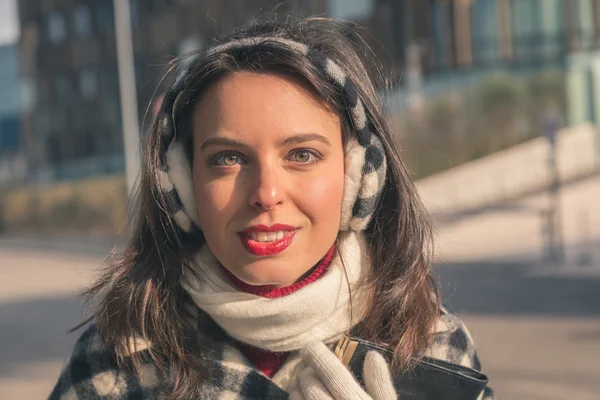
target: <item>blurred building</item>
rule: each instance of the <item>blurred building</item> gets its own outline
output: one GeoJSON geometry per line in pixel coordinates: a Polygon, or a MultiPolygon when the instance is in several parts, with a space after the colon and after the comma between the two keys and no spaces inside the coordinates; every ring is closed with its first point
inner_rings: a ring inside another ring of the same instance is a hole
{"type": "Polygon", "coordinates": [[[17,44],[8,44],[6,45],[0,45],[0,92],[3,94],[0,97],[0,155],[4,155],[18,153],[20,146],[20,88],[19,80],[20,75],[18,59],[18,48],[17,44]]]}
{"type": "Polygon", "coordinates": [[[274,12],[293,15],[325,15],[326,11],[326,0],[300,0],[292,1],[270,0],[184,0],[174,1],[156,0],[152,1],[140,0],[131,0],[133,38],[136,63],[136,77],[140,111],[145,113],[145,108],[154,97],[160,98],[160,92],[171,82],[167,81],[157,89],[157,84],[173,59],[206,46],[216,34],[229,31],[266,12],[274,12]]]}
{"type": "Polygon", "coordinates": [[[409,45],[417,45],[419,49],[421,67],[424,74],[433,74],[460,69],[477,69],[501,66],[524,67],[538,66],[542,64],[564,62],[565,56],[574,51],[589,51],[597,48],[600,31],[600,0],[389,0],[365,1],[372,4],[372,13],[359,19],[374,32],[377,40],[381,42],[392,59],[394,69],[405,68],[409,45]]]}
{"type": "Polygon", "coordinates": [[[25,86],[23,130],[28,159],[34,180],[51,180],[109,172],[123,168],[117,68],[112,0],[81,1],[77,0],[52,1],[44,0],[19,0],[19,13],[21,32],[21,70],[25,86]]]}
{"type": "MultiPolygon", "coordinates": [[[[108,173],[122,170],[124,166],[113,6],[113,0],[23,0],[18,3],[21,32],[20,47],[22,59],[21,72],[24,81],[23,132],[28,162],[33,180],[47,181],[108,173]]],[[[304,11],[311,14],[325,14],[325,1],[299,1],[283,3],[271,0],[229,1],[210,1],[130,0],[136,64],[136,75],[141,119],[145,116],[147,107],[157,92],[157,85],[172,59],[205,45],[215,33],[243,24],[250,17],[268,9],[289,14],[304,11]]]]}
{"type": "Polygon", "coordinates": [[[21,144],[21,93],[18,45],[16,42],[4,45],[0,45],[0,184],[7,182],[21,179],[25,173],[25,164],[21,144]]]}
{"type": "MultiPolygon", "coordinates": [[[[541,65],[564,63],[570,53],[595,50],[600,32],[600,0],[243,0],[130,0],[136,64],[135,68],[140,118],[155,109],[151,104],[152,98],[160,98],[161,88],[156,86],[174,58],[206,45],[215,33],[229,30],[266,11],[289,14],[326,15],[356,21],[367,27],[366,40],[396,80],[417,92],[421,81],[437,75],[499,67],[535,67],[541,65]]],[[[34,178],[44,180],[60,179],[121,170],[124,166],[113,9],[113,0],[19,0],[21,34],[21,71],[24,82],[23,140],[34,178]]]]}

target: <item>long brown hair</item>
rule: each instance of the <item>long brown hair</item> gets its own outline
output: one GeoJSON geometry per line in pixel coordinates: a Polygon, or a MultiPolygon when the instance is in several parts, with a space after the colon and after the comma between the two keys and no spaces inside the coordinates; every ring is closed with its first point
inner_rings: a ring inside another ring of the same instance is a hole
{"type": "MultiPolygon", "coordinates": [[[[361,57],[372,57],[372,54],[362,54],[356,40],[348,40],[350,35],[358,37],[349,25],[322,18],[309,18],[297,21],[254,23],[215,41],[220,44],[236,39],[255,36],[272,36],[301,42],[327,56],[339,65],[354,83],[375,130],[383,143],[387,158],[387,176],[380,205],[365,232],[372,263],[372,272],[368,283],[375,287],[371,309],[357,329],[361,338],[391,347],[395,352],[394,369],[406,370],[428,347],[439,310],[438,294],[430,272],[432,253],[432,230],[429,217],[421,202],[393,140],[377,93],[375,80],[361,57]]],[[[131,223],[130,237],[124,250],[108,264],[100,279],[86,293],[96,301],[93,318],[107,346],[113,346],[120,361],[129,353],[130,337],[140,336],[152,343],[150,354],[161,370],[170,380],[173,386],[172,399],[193,397],[199,381],[208,378],[201,362],[202,349],[194,335],[195,329],[185,317],[182,305],[183,292],[179,281],[193,254],[205,242],[200,232],[192,239],[182,234],[167,212],[169,205],[158,187],[161,157],[164,151],[160,145],[160,122],[157,118],[145,138],[143,164],[138,196],[137,212],[131,223]]],[[[290,74],[306,82],[341,118],[344,135],[354,134],[344,101],[333,85],[322,78],[302,55],[279,49],[277,41],[245,49],[217,52],[201,51],[195,55],[185,78],[192,84],[194,95],[178,113],[177,136],[187,144],[191,154],[191,129],[189,123],[194,103],[210,84],[226,74],[237,71],[272,72],[290,74]]]]}

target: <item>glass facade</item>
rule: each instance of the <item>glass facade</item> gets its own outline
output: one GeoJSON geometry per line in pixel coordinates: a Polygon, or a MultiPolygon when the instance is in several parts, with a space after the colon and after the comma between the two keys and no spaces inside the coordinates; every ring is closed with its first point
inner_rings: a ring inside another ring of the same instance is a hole
{"type": "Polygon", "coordinates": [[[0,157],[6,157],[7,154],[14,154],[20,151],[21,147],[21,138],[20,131],[21,127],[20,118],[21,106],[20,102],[21,96],[21,92],[20,75],[18,57],[18,46],[14,44],[0,46],[0,148],[0,157]]]}

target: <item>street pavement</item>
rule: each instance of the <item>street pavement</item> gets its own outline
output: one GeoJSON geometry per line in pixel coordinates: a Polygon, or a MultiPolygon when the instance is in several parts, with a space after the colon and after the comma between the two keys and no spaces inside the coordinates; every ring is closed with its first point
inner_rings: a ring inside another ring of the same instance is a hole
{"type": "Polygon", "coordinates": [[[445,303],[462,316],[473,336],[485,371],[490,376],[490,384],[496,391],[499,399],[555,400],[598,400],[600,396],[600,276],[554,275],[530,274],[531,267],[525,265],[492,263],[488,265],[476,264],[446,264],[435,269],[441,286],[445,303]]]}
{"type": "Polygon", "coordinates": [[[29,247],[26,240],[1,239],[0,244],[0,400],[22,400],[47,398],[74,341],[76,336],[66,332],[84,319],[82,298],[78,292],[87,284],[93,280],[94,269],[102,264],[103,258],[98,247],[95,254],[86,254],[82,251],[44,248],[34,239],[29,247]]]}
{"type": "Polygon", "coordinates": [[[456,222],[436,224],[436,272],[446,301],[454,311],[462,314],[478,345],[483,364],[500,399],[554,399],[575,400],[600,399],[600,281],[600,176],[596,176],[562,187],[560,193],[560,208],[566,261],[561,265],[553,265],[543,262],[544,242],[544,227],[539,212],[549,207],[549,196],[544,192],[465,216],[456,222]]]}
{"type": "MultiPolygon", "coordinates": [[[[499,399],[550,400],[596,400],[600,398],[600,277],[597,267],[587,265],[564,269],[515,260],[471,261],[445,259],[439,261],[435,271],[446,305],[464,318],[477,344],[484,368],[499,399]]],[[[66,332],[84,319],[83,304],[78,291],[92,281],[110,247],[110,241],[105,239],[86,240],[79,238],[64,238],[59,240],[16,238],[0,238],[0,400],[46,398],[57,378],[61,367],[77,335],[66,332]]]]}

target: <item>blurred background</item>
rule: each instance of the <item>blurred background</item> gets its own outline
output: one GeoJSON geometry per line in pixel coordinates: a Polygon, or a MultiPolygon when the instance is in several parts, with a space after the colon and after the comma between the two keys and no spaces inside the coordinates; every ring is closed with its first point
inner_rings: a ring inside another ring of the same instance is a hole
{"type": "Polygon", "coordinates": [[[600,0],[11,0],[0,0],[0,399],[34,399],[47,397],[76,336],[65,332],[84,318],[78,290],[91,281],[125,225],[128,191],[136,174],[138,138],[143,135],[171,79],[160,80],[175,58],[210,44],[212,37],[267,13],[297,16],[324,15],[361,24],[366,41],[382,62],[391,84],[379,90],[391,125],[424,201],[436,221],[436,272],[446,303],[464,318],[476,339],[484,367],[500,399],[600,399],[600,0]]]}

